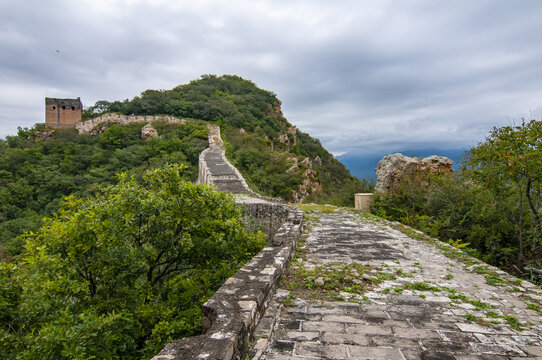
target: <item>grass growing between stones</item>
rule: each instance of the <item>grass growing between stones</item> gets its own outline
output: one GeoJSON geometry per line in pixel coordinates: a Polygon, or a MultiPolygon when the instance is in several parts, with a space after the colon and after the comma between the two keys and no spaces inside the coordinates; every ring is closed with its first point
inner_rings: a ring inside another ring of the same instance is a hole
{"type": "Polygon", "coordinates": [[[499,276],[494,268],[485,264],[471,255],[458,248],[448,245],[419,231],[399,223],[390,223],[391,227],[399,231],[413,239],[430,243],[440,249],[443,255],[451,259],[457,260],[465,265],[468,271],[483,275],[486,279],[486,283],[493,286],[501,287],[508,286],[510,291],[518,292],[522,290],[516,287],[522,284],[522,280],[520,279],[511,280],[501,276],[499,276]]]}
{"type": "Polygon", "coordinates": [[[365,292],[381,282],[381,278],[368,276],[368,272],[372,269],[369,266],[356,264],[330,264],[315,266],[311,264],[306,265],[301,261],[296,261],[291,264],[290,270],[284,279],[284,284],[286,288],[294,298],[300,298],[309,300],[332,301],[341,301],[345,300],[344,293],[352,294],[352,296],[358,299],[363,296],[365,292]]]}
{"type": "Polygon", "coordinates": [[[300,208],[305,211],[304,215],[307,227],[303,237],[299,239],[294,257],[286,274],[281,280],[281,287],[285,288],[291,292],[283,301],[286,306],[293,305],[296,298],[312,300],[331,301],[345,301],[343,294],[347,293],[358,299],[363,297],[364,292],[372,288],[385,279],[392,278],[393,274],[378,272],[376,277],[367,274],[373,269],[368,265],[354,264],[335,264],[315,265],[306,261],[307,250],[306,241],[311,224],[321,221],[316,213],[307,213],[307,211],[322,212],[335,212],[338,208],[326,205],[306,204],[300,204],[300,208]],[[324,211],[320,210],[323,206],[324,211]]]}
{"type": "Polygon", "coordinates": [[[298,204],[294,205],[296,206],[300,209],[305,212],[314,212],[329,213],[333,213],[337,212],[340,208],[332,205],[324,204],[315,204],[312,203],[308,204],[298,204]]]}

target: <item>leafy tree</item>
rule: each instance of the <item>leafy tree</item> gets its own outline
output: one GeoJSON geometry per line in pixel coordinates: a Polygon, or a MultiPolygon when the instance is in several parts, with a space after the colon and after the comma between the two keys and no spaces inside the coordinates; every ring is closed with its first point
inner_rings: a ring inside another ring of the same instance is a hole
{"type": "Polygon", "coordinates": [[[523,121],[519,126],[506,126],[493,129],[485,142],[480,143],[469,151],[465,167],[466,175],[481,185],[489,189],[511,221],[517,228],[519,244],[518,263],[521,266],[525,260],[526,254],[525,242],[528,241],[528,250],[531,256],[540,252],[541,232],[540,222],[542,174],[542,122],[534,120],[528,122],[523,121]],[[531,226],[525,223],[531,220],[531,226]]]}
{"type": "Polygon", "coordinates": [[[507,126],[500,128],[494,128],[486,140],[467,152],[461,171],[453,178],[430,176],[422,181],[403,182],[398,195],[376,194],[374,209],[377,214],[396,221],[400,221],[423,231],[444,241],[462,242],[469,245],[466,250],[492,264],[519,275],[524,274],[523,265],[540,266],[542,255],[542,242],[540,225],[542,168],[542,123],[534,120],[517,126],[507,126]]]}
{"type": "Polygon", "coordinates": [[[36,232],[26,235],[26,253],[19,266],[3,264],[4,272],[0,277],[0,357],[17,359],[38,358],[42,359],[89,358],[127,359],[148,358],[156,353],[171,339],[192,335],[198,331],[201,306],[226,279],[264,246],[263,235],[246,233],[239,212],[231,195],[217,192],[211,187],[194,185],[182,180],[181,173],[185,166],[167,165],[162,169],[150,170],[145,175],[145,186],[124,174],[120,175],[118,184],[107,187],[94,197],[85,199],[69,196],[59,213],[36,232]]]}

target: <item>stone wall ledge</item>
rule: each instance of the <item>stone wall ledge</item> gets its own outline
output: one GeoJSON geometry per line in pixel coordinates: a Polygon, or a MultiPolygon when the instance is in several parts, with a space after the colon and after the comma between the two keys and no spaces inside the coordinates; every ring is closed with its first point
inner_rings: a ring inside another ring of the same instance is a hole
{"type": "Polygon", "coordinates": [[[202,323],[204,334],[197,336],[175,340],[166,345],[161,352],[152,358],[152,360],[178,360],[183,359],[194,360],[198,359],[221,360],[242,359],[245,355],[247,341],[251,340],[255,329],[267,308],[276,288],[277,284],[287,267],[290,260],[293,256],[303,225],[303,214],[301,210],[288,206],[277,204],[268,205],[275,206],[281,214],[288,207],[286,218],[271,240],[276,246],[264,248],[222,285],[219,289],[203,306],[204,317],[202,323]]]}

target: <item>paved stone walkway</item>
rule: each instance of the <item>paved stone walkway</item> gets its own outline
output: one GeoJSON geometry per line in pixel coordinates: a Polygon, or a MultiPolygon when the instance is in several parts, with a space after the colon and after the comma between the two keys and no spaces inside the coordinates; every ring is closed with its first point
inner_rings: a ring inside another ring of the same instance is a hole
{"type": "Polygon", "coordinates": [[[219,191],[223,191],[233,193],[245,193],[249,191],[245,182],[241,179],[239,174],[235,171],[234,167],[225,160],[224,151],[219,149],[211,149],[204,154],[204,159],[211,173],[213,183],[219,191]]]}
{"type": "Polygon", "coordinates": [[[248,186],[245,180],[239,171],[226,159],[224,145],[220,135],[220,127],[213,124],[208,124],[208,135],[209,147],[200,154],[199,165],[198,184],[214,185],[220,191],[235,193],[253,193],[248,186]]]}
{"type": "Polygon", "coordinates": [[[450,246],[432,242],[411,229],[398,231],[399,225],[386,222],[354,213],[338,211],[333,213],[307,213],[310,223],[304,248],[298,250],[298,258],[292,263],[289,276],[282,284],[256,332],[257,339],[253,352],[255,358],[272,360],[285,359],[508,359],[542,358],[542,290],[529,283],[510,276],[501,271],[462,254],[450,246]],[[403,233],[408,230],[410,237],[403,233]]]}

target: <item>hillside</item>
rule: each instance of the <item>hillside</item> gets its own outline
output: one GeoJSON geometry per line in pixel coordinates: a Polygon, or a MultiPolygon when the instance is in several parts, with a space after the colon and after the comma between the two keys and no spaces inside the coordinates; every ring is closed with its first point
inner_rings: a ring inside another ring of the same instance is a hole
{"type": "Polygon", "coordinates": [[[84,112],[87,118],[110,112],[138,115],[170,115],[181,118],[195,118],[220,125],[225,142],[229,160],[236,165],[253,189],[265,195],[283,198],[288,201],[300,202],[305,201],[326,202],[338,205],[353,205],[353,194],[362,190],[361,183],[315,139],[291,125],[282,114],[280,100],[271,92],[260,89],[253,83],[236,76],[226,75],[221,76],[205,75],[201,79],[167,90],[148,90],[130,100],[108,102],[101,100],[84,112]]]}
{"type": "Polygon", "coordinates": [[[58,210],[64,198],[69,195],[86,196],[92,195],[101,187],[116,183],[116,173],[125,172],[141,180],[145,170],[158,167],[168,162],[187,164],[187,169],[182,173],[185,180],[195,181],[197,177],[197,166],[199,153],[207,146],[207,129],[204,123],[199,121],[188,121],[184,126],[156,122],[152,123],[162,137],[143,141],[140,134],[144,123],[122,126],[112,125],[99,135],[79,135],[75,129],[44,131],[40,125],[33,129],[20,129],[16,136],[10,136],[0,142],[0,260],[4,257],[17,254],[21,250],[21,240],[15,237],[23,232],[35,230],[40,227],[44,216],[50,216],[58,210]]]}
{"type": "Polygon", "coordinates": [[[116,183],[116,172],[127,172],[140,180],[145,170],[161,166],[166,163],[184,163],[188,166],[183,175],[186,180],[195,181],[197,176],[197,163],[199,154],[207,145],[206,121],[220,125],[229,160],[240,170],[251,187],[262,194],[296,202],[324,202],[340,205],[353,205],[353,193],[363,190],[360,182],[315,139],[292,126],[284,117],[280,109],[281,102],[273,93],[258,88],[251,82],[235,76],[203,76],[202,78],[169,90],[148,90],[130,100],[109,102],[100,101],[85,111],[85,120],[110,112],[141,115],[170,115],[180,118],[195,119],[182,126],[158,122],[152,123],[160,136],[144,141],[139,134],[144,123],[124,125],[101,125],[93,135],[77,133],[75,129],[47,131],[39,125],[32,129],[20,129],[18,134],[0,142],[0,258],[15,255],[20,251],[21,243],[16,237],[25,231],[39,229],[43,216],[50,216],[58,210],[64,197],[72,194],[83,197],[93,194],[101,187],[116,183]]]}

